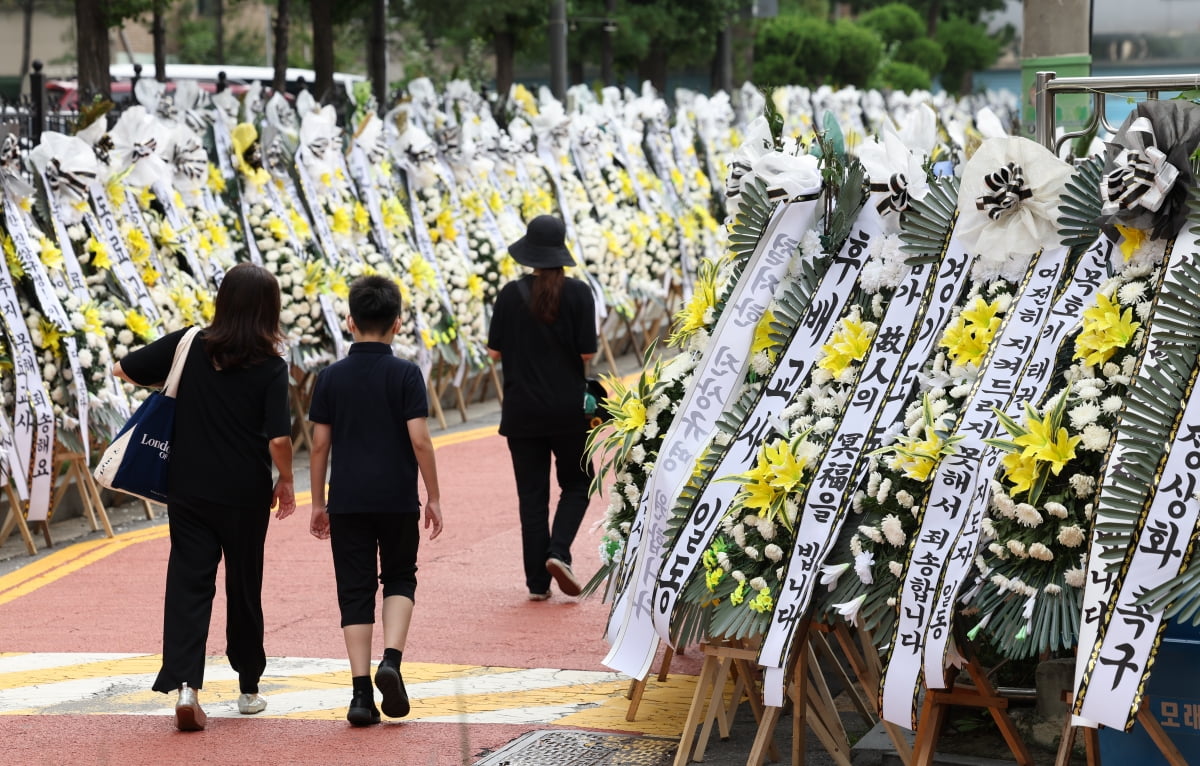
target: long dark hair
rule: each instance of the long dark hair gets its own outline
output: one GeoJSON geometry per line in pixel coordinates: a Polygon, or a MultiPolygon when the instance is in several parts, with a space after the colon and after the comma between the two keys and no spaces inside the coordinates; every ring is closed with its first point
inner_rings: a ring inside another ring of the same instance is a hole
{"type": "Polygon", "coordinates": [[[241,263],[234,267],[224,276],[216,297],[214,317],[204,336],[205,348],[212,362],[220,369],[224,370],[248,367],[280,354],[284,337],[280,328],[281,297],[277,280],[266,268],[250,263],[241,263]]]}
{"type": "Polygon", "coordinates": [[[544,324],[550,325],[556,320],[560,308],[562,289],[565,279],[564,271],[562,267],[539,269],[536,273],[532,288],[530,306],[533,317],[544,324]]]}

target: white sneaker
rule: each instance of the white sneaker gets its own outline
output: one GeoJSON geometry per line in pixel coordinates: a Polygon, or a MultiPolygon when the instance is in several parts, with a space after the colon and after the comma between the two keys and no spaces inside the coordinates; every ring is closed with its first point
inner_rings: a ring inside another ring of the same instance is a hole
{"type": "Polygon", "coordinates": [[[260,694],[242,693],[238,700],[238,709],[241,714],[246,715],[253,715],[261,712],[265,710],[267,706],[267,701],[260,694]]]}

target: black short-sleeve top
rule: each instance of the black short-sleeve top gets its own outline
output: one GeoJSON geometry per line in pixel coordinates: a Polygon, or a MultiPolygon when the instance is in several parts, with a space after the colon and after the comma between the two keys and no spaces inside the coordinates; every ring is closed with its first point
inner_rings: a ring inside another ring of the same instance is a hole
{"type": "MultiPolygon", "coordinates": [[[[489,329],[487,347],[500,352],[504,381],[504,392],[499,433],[508,437],[536,437],[586,430],[583,416],[584,368],[580,355],[596,353],[597,347],[595,304],[590,288],[581,280],[568,278],[563,281],[558,317],[548,326],[534,318],[519,283],[515,281],[505,285],[497,296],[489,329]]],[[[525,276],[528,291],[531,295],[534,276],[525,276]]]]}
{"type": "Polygon", "coordinates": [[[329,513],[386,512],[419,512],[418,466],[408,430],[408,421],[428,416],[428,407],[425,381],[417,365],[394,356],[389,345],[379,342],[357,342],[352,345],[346,358],[334,363],[320,373],[315,384],[309,415],[311,422],[329,425],[331,430],[330,476],[327,509],[329,513]]]}
{"type": "MultiPolygon", "coordinates": [[[[203,501],[227,506],[257,510],[270,509],[273,492],[269,440],[291,434],[287,364],[279,357],[271,357],[246,368],[217,370],[204,348],[205,332],[201,331],[192,344],[180,378],[168,475],[168,499],[203,501]]],[[[141,385],[162,384],[168,376],[176,348],[186,330],[171,333],[120,360],[121,368],[130,379],[141,385]]]]}

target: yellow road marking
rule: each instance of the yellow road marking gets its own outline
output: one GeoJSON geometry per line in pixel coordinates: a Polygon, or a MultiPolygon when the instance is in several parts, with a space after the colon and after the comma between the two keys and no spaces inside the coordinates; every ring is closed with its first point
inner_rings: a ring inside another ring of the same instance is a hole
{"type": "MultiPolygon", "coordinates": [[[[675,736],[686,717],[697,679],[675,674],[664,684],[653,682],[647,687],[638,721],[626,722],[628,682],[606,672],[566,671],[411,662],[404,665],[405,682],[413,696],[409,721],[520,722],[675,736]]],[[[20,668],[22,657],[29,657],[29,671],[11,670],[0,674],[0,717],[19,715],[170,715],[172,699],[147,689],[161,660],[160,655],[105,655],[0,653],[5,668],[20,668]]],[[[347,660],[292,658],[269,658],[261,689],[269,704],[263,718],[334,721],[343,719],[351,691],[347,660]]],[[[210,716],[236,716],[237,676],[220,657],[212,657],[201,700],[210,716]]]]}

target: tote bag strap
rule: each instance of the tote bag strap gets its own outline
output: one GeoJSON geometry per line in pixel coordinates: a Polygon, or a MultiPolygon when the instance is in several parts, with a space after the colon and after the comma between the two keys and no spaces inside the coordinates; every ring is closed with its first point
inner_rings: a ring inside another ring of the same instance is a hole
{"type": "Polygon", "coordinates": [[[163,394],[168,397],[175,398],[184,366],[193,341],[200,331],[199,327],[191,327],[180,340],[175,351],[171,368],[163,389],[163,394]]]}

